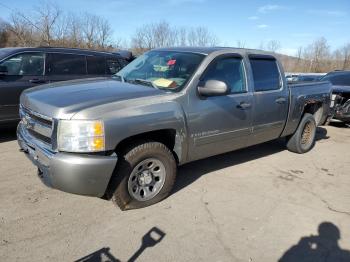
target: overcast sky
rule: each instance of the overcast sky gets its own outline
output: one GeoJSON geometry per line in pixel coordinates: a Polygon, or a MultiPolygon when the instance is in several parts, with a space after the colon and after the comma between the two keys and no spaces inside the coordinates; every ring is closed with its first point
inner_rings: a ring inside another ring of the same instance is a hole
{"type": "MultiPolygon", "coordinates": [[[[205,26],[219,38],[220,45],[231,46],[236,46],[238,40],[246,43],[246,47],[257,48],[270,40],[278,40],[283,48],[279,52],[294,55],[298,47],[308,45],[315,39],[322,36],[326,37],[333,49],[337,48],[350,41],[350,0],[292,0],[230,0],[123,0],[60,0],[56,2],[65,12],[89,12],[103,17],[109,21],[112,26],[115,38],[128,38],[132,35],[136,28],[144,24],[162,21],[166,21],[175,26],[205,26]]],[[[10,8],[19,10],[25,13],[30,11],[42,1],[38,0],[14,0],[8,1],[0,0],[10,8]]],[[[0,6],[0,16],[7,18],[11,11],[0,6]]]]}

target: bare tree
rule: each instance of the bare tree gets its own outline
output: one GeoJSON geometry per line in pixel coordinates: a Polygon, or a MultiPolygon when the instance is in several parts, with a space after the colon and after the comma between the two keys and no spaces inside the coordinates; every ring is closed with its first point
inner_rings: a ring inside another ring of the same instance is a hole
{"type": "Polygon", "coordinates": [[[81,31],[82,25],[81,18],[76,16],[73,14],[69,14],[67,17],[67,28],[68,32],[67,32],[69,40],[68,39],[68,44],[72,47],[82,47],[84,46],[84,42],[82,30],[81,31]]]}
{"type": "Polygon", "coordinates": [[[171,36],[175,30],[173,30],[167,22],[164,21],[157,24],[153,24],[151,27],[151,29],[153,36],[153,46],[156,47],[165,47],[171,45],[171,41],[170,40],[171,36]]]}
{"type": "Polygon", "coordinates": [[[142,53],[153,48],[154,46],[153,40],[153,36],[152,25],[145,25],[137,29],[132,38],[131,41],[132,48],[134,49],[137,54],[142,53]]]}
{"type": "Polygon", "coordinates": [[[3,20],[0,17],[0,48],[5,47],[7,44],[9,36],[9,33],[8,29],[9,25],[3,20]]]}
{"type": "Polygon", "coordinates": [[[107,46],[109,46],[111,42],[112,29],[108,21],[104,19],[100,18],[99,20],[98,27],[98,33],[97,44],[103,49],[107,48],[107,46]]]}
{"type": "Polygon", "coordinates": [[[299,62],[301,60],[303,51],[303,47],[301,45],[297,50],[296,57],[298,60],[299,62]]]}
{"type": "Polygon", "coordinates": [[[274,53],[278,51],[281,47],[281,45],[279,41],[273,40],[269,40],[271,41],[267,42],[266,46],[266,50],[274,53]]]}
{"type": "Polygon", "coordinates": [[[188,45],[191,46],[215,46],[217,43],[218,42],[216,36],[210,33],[208,29],[204,27],[198,27],[194,28],[191,28],[188,33],[188,45]]]}
{"type": "Polygon", "coordinates": [[[262,40],[257,48],[261,50],[265,50],[265,46],[264,41],[263,42],[262,40]]]}
{"type": "Polygon", "coordinates": [[[309,62],[308,70],[311,72],[322,72],[327,69],[330,58],[330,48],[327,41],[324,37],[323,37],[316,40],[310,45],[306,48],[304,52],[304,56],[309,62]]]}
{"type": "Polygon", "coordinates": [[[56,25],[57,27],[57,22],[62,12],[60,8],[55,4],[50,2],[46,2],[41,5],[41,6],[36,8],[38,14],[38,18],[37,23],[39,28],[41,32],[41,44],[47,45],[48,46],[52,45],[52,42],[54,38],[54,33],[56,25]]]}
{"type": "Polygon", "coordinates": [[[175,45],[180,46],[186,46],[187,44],[187,33],[186,28],[182,27],[177,29],[176,40],[175,45]]]}
{"type": "Polygon", "coordinates": [[[303,64],[302,66],[303,62],[302,56],[303,54],[303,47],[300,46],[297,50],[295,57],[296,57],[296,60],[293,67],[292,67],[294,71],[301,71],[299,72],[303,71],[303,64]]]}
{"type": "Polygon", "coordinates": [[[217,44],[217,40],[216,36],[209,32],[207,28],[203,27],[199,27],[187,29],[183,27],[181,28],[172,27],[168,22],[162,21],[162,22],[151,24],[147,24],[137,29],[131,40],[131,45],[136,53],[141,53],[152,48],[172,46],[213,46],[217,44]]]}
{"type": "Polygon", "coordinates": [[[96,36],[98,33],[98,28],[99,18],[95,15],[87,13],[85,13],[82,19],[81,28],[83,36],[84,41],[88,49],[89,48],[94,48],[96,43],[96,36]]]}
{"type": "Polygon", "coordinates": [[[119,37],[120,38],[116,38],[112,40],[112,45],[114,48],[118,50],[123,49],[127,49],[129,45],[128,41],[126,39],[119,37]]]}
{"type": "Polygon", "coordinates": [[[246,42],[245,41],[237,40],[236,45],[238,48],[245,48],[246,46],[246,42]]]}
{"type": "Polygon", "coordinates": [[[342,67],[343,70],[350,69],[350,43],[347,44],[341,49],[342,59],[343,60],[342,67]]]}
{"type": "Polygon", "coordinates": [[[57,20],[55,27],[53,31],[53,37],[54,45],[57,46],[68,46],[72,44],[70,32],[70,19],[69,15],[65,14],[61,14],[57,20]]]}
{"type": "Polygon", "coordinates": [[[11,15],[10,22],[9,30],[12,34],[12,37],[10,43],[14,46],[30,46],[37,45],[38,39],[38,35],[35,27],[24,18],[21,13],[17,12],[16,12],[11,15]]]}

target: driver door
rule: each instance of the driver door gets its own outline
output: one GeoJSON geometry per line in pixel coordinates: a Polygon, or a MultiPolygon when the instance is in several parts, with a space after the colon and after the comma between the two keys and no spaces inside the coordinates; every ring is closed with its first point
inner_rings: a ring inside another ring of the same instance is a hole
{"type": "Polygon", "coordinates": [[[248,90],[246,79],[245,68],[243,58],[238,55],[233,54],[231,55],[225,55],[217,57],[208,67],[201,78],[201,84],[208,80],[218,80],[226,83],[230,91],[229,94],[222,96],[214,96],[203,98],[198,97],[198,93],[194,95],[189,104],[187,111],[188,124],[190,139],[189,156],[190,160],[195,160],[245,147],[250,132],[251,126],[252,95],[248,90]]]}
{"type": "Polygon", "coordinates": [[[46,82],[44,73],[45,65],[45,54],[41,52],[26,52],[17,54],[1,62],[0,66],[5,66],[7,69],[7,74],[0,76],[0,122],[18,120],[19,118],[19,99],[22,92],[24,90],[46,82]]]}

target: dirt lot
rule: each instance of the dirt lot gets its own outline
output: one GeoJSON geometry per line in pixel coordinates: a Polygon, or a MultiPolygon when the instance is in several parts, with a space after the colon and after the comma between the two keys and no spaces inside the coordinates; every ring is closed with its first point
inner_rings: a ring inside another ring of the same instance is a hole
{"type": "Polygon", "coordinates": [[[35,168],[18,149],[13,130],[1,130],[0,145],[0,261],[96,261],[193,261],[295,261],[304,261],[302,256],[308,256],[311,261],[337,261],[341,257],[350,262],[350,128],[331,126],[318,129],[318,142],[313,151],[304,155],[293,154],[285,150],[282,141],[276,141],[196,162],[180,168],[176,187],[172,195],[163,202],[145,209],[123,212],[113,206],[111,202],[98,199],[73,195],[46,188],[37,177],[35,168]],[[154,243],[147,233],[151,230],[158,235],[159,241],[154,243]]]}

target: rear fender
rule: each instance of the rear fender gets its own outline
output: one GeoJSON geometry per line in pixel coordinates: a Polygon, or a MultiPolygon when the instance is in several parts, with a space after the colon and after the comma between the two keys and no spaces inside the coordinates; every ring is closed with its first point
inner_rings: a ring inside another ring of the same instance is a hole
{"type": "Polygon", "coordinates": [[[290,88],[290,105],[288,117],[286,125],[284,130],[281,135],[281,137],[287,136],[293,134],[297,128],[305,112],[312,113],[322,114],[318,118],[318,124],[322,124],[322,121],[325,121],[330,112],[329,106],[330,104],[330,85],[323,83],[319,83],[319,87],[316,86],[315,90],[312,89],[307,91],[311,94],[305,94],[307,90],[306,91],[307,86],[294,87],[290,88]],[[317,112],[317,109],[322,107],[322,112],[317,112]],[[314,107],[315,111],[309,111],[307,110],[314,107]]]}

